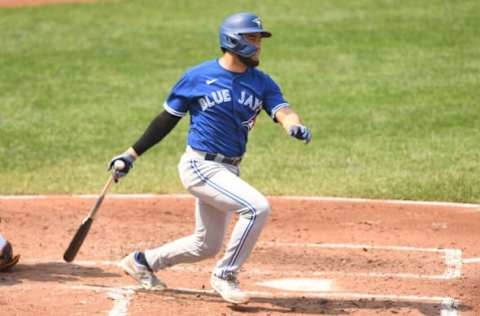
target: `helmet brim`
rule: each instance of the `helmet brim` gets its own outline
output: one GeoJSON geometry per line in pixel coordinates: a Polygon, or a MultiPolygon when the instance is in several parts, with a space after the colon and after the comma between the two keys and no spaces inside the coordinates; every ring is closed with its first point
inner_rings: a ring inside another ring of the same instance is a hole
{"type": "Polygon", "coordinates": [[[262,29],[254,28],[247,28],[249,29],[244,29],[238,32],[238,34],[243,34],[260,33],[262,37],[266,37],[267,38],[272,36],[272,33],[268,31],[262,29]]]}
{"type": "Polygon", "coordinates": [[[272,33],[267,31],[262,31],[261,33],[262,37],[266,37],[267,38],[272,36],[272,33]]]}

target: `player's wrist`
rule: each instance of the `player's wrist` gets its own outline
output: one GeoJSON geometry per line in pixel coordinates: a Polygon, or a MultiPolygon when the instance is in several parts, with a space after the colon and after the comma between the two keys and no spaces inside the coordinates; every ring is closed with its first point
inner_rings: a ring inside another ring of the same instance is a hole
{"type": "Polygon", "coordinates": [[[129,147],[131,148],[128,148],[126,152],[124,153],[132,157],[134,161],[135,160],[139,157],[139,156],[133,147],[129,147]]]}

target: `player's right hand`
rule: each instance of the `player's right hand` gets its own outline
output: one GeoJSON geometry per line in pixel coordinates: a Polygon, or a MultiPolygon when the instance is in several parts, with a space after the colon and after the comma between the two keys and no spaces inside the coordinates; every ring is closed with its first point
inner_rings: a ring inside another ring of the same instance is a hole
{"type": "Polygon", "coordinates": [[[133,162],[135,161],[135,157],[132,155],[126,152],[126,153],[121,154],[112,158],[108,164],[108,168],[107,170],[109,171],[113,169],[113,175],[115,182],[117,182],[119,178],[126,176],[131,168],[133,168],[133,162]],[[114,166],[116,161],[121,161],[124,163],[124,167],[121,169],[116,169],[114,166]]]}

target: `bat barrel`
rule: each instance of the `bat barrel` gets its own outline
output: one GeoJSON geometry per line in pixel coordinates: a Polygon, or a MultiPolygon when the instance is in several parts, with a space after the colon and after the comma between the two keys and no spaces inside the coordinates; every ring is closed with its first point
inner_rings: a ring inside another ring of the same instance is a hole
{"type": "Polygon", "coordinates": [[[88,233],[93,222],[93,218],[87,218],[87,219],[83,221],[69,245],[65,252],[63,257],[66,262],[70,262],[73,261],[88,233]]]}
{"type": "Polygon", "coordinates": [[[89,214],[82,222],[75,234],[68,247],[64,253],[63,258],[67,263],[73,261],[84,241],[88,233],[93,222],[94,217],[97,211],[102,203],[107,192],[112,184],[114,180],[113,174],[104,186],[101,192],[89,214]]]}

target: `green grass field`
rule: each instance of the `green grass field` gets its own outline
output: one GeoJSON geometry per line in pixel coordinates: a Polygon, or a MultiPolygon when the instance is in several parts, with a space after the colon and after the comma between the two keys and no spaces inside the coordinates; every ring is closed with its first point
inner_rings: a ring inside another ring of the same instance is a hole
{"type": "MultiPolygon", "coordinates": [[[[107,178],[106,165],[110,158],[126,149],[139,137],[152,118],[161,110],[164,99],[170,88],[188,67],[219,56],[217,30],[224,16],[239,11],[253,11],[262,16],[265,27],[275,34],[265,41],[261,69],[271,74],[281,86],[286,97],[313,132],[313,142],[307,146],[289,137],[263,113],[250,135],[248,151],[242,167],[243,177],[265,194],[315,195],[480,202],[480,18],[480,2],[475,0],[387,1],[312,1],[151,1],[106,1],[95,4],[54,5],[40,7],[0,9],[0,194],[98,193],[107,178]]],[[[188,117],[161,143],[142,156],[129,176],[114,188],[114,192],[135,193],[184,192],[177,174],[177,163],[184,149],[188,117]]]]}

